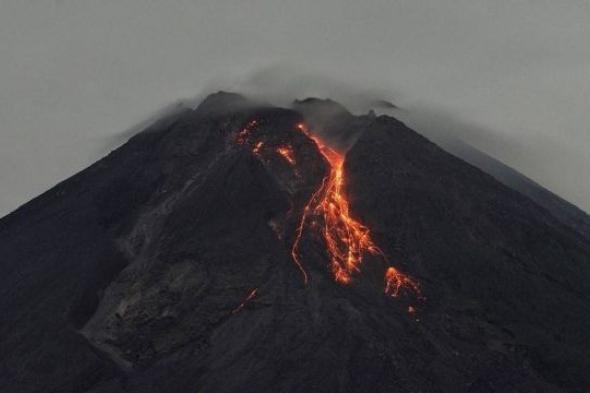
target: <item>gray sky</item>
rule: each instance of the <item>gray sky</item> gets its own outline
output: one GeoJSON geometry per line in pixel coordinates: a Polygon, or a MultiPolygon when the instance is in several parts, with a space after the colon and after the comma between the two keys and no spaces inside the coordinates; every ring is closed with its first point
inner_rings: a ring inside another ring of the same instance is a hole
{"type": "Polygon", "coordinates": [[[178,98],[191,97],[216,88],[256,91],[287,91],[295,95],[331,95],[346,101],[355,90],[360,95],[380,94],[404,107],[407,121],[428,133],[451,132],[589,211],[590,207],[590,66],[590,0],[299,0],[295,1],[263,0],[160,0],[0,0],[0,217],[101,157],[112,147],[121,132],[178,98]]]}

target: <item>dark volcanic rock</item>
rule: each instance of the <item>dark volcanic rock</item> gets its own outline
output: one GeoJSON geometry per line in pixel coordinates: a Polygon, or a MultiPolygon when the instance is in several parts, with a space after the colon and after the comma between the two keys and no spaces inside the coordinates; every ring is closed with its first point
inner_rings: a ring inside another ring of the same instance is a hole
{"type": "Polygon", "coordinates": [[[590,240],[590,216],[584,211],[555,194],[534,181],[490,156],[468,144],[458,141],[449,141],[446,147],[449,151],[493,176],[502,183],[528,197],[538,204],[546,209],[562,222],[566,224],[585,236],[590,240]]]}
{"type": "Polygon", "coordinates": [[[304,264],[311,281],[306,286],[291,254],[295,231],[307,202],[330,169],[313,142],[295,128],[304,118],[336,106],[333,102],[315,100],[299,102],[299,111],[252,105],[238,95],[218,92],[196,109],[183,111],[156,123],[104,159],[0,220],[0,290],[0,392],[563,392],[582,392],[590,390],[590,248],[588,240],[525,197],[442,150],[391,117],[355,116],[340,111],[323,126],[325,136],[343,130],[335,139],[340,148],[359,138],[346,157],[346,181],[354,215],[370,227],[375,241],[396,267],[419,280],[426,300],[385,297],[381,280],[361,280],[379,262],[368,256],[363,271],[350,286],[335,283],[327,267],[326,250],[320,237],[307,233],[302,240],[304,264]],[[276,152],[281,147],[292,148],[294,165],[276,152]],[[418,311],[407,313],[409,303],[418,311]]]}
{"type": "MultiPolygon", "coordinates": [[[[431,310],[424,313],[423,325],[452,325],[436,332],[438,342],[456,342],[459,346],[447,349],[455,364],[465,363],[465,369],[473,365],[472,350],[478,345],[504,354],[503,362],[511,358],[508,354],[522,353],[524,365],[549,382],[578,391],[590,384],[586,371],[590,369],[590,316],[589,312],[590,288],[590,257],[587,239],[554,219],[547,211],[516,192],[503,186],[479,170],[446,153],[396,120],[382,116],[372,123],[347,156],[347,170],[356,211],[374,230],[379,242],[424,281],[431,310]],[[478,324],[478,329],[470,332],[464,326],[478,324]]],[[[490,370],[484,369],[477,372],[485,379],[490,370]]],[[[505,387],[504,391],[517,391],[516,387],[505,387]]]]}

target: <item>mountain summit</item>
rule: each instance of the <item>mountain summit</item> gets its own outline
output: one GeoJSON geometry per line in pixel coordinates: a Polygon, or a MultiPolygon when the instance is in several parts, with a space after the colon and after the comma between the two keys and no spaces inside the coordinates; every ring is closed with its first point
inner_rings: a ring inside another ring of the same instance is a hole
{"type": "Polygon", "coordinates": [[[311,99],[296,102],[291,109],[253,103],[236,94],[215,93],[195,109],[188,108],[161,119],[98,162],[0,220],[0,314],[0,392],[282,392],[373,392],[585,392],[590,390],[590,248],[588,238],[527,197],[443,150],[390,116],[354,116],[334,101],[311,99]]]}

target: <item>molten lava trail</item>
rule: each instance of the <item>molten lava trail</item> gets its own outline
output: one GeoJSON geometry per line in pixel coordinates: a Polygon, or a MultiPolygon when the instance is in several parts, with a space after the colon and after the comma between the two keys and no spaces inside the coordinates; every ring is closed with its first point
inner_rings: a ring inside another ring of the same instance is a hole
{"type": "Polygon", "coordinates": [[[277,153],[281,155],[291,166],[295,166],[296,165],[296,161],[294,153],[291,147],[287,145],[285,146],[281,146],[276,149],[277,153]]]}
{"type": "MultiPolygon", "coordinates": [[[[302,235],[307,225],[317,227],[319,222],[323,222],[322,234],[325,240],[330,262],[330,269],[336,281],[342,284],[350,283],[354,274],[359,273],[364,254],[369,254],[379,256],[385,261],[385,256],[372,240],[369,228],[358,221],[351,216],[349,203],[344,190],[344,155],[327,146],[317,137],[309,132],[304,124],[298,124],[297,128],[306,134],[317,146],[321,153],[330,165],[330,173],[323,181],[319,189],[314,193],[305,207],[302,217],[296,232],[292,252],[293,259],[303,273],[305,284],[309,280],[302,263],[299,250],[302,235]]],[[[419,294],[419,286],[413,279],[390,266],[385,275],[385,292],[396,297],[405,290],[419,294]]]]}
{"type": "MultiPolygon", "coordinates": [[[[296,127],[313,141],[330,166],[330,174],[324,178],[320,187],[314,192],[304,208],[303,214],[297,227],[291,252],[293,259],[303,276],[305,285],[310,280],[301,259],[300,246],[303,234],[309,227],[313,231],[319,231],[325,241],[327,253],[329,257],[329,268],[337,283],[348,284],[352,281],[354,275],[360,273],[363,257],[367,254],[377,256],[387,263],[386,257],[373,241],[369,229],[351,216],[349,202],[345,193],[344,163],[345,155],[329,147],[319,138],[313,135],[302,122],[296,127]]],[[[421,298],[419,285],[416,281],[393,267],[388,267],[384,276],[384,286],[386,294],[397,297],[404,293],[412,293],[421,298]]],[[[251,145],[253,154],[264,159],[266,144],[261,141],[251,140],[251,135],[258,126],[257,120],[250,120],[237,135],[236,142],[241,145],[246,144],[251,145]]],[[[283,158],[289,165],[296,167],[295,153],[289,144],[274,147],[274,152],[283,158]]],[[[249,300],[256,296],[256,289],[248,297],[234,312],[240,311],[249,300]]]]}
{"type": "Polygon", "coordinates": [[[258,290],[258,288],[254,288],[250,293],[239,306],[232,310],[232,314],[235,314],[242,310],[248,302],[252,300],[256,295],[258,290]]]}

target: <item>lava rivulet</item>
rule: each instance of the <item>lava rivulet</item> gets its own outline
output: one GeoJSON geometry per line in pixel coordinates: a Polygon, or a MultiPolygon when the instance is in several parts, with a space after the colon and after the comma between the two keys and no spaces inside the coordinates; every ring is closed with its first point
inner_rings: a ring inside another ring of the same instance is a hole
{"type": "Polygon", "coordinates": [[[249,301],[253,299],[256,295],[258,290],[258,288],[254,288],[250,293],[239,306],[232,310],[232,314],[235,314],[242,310],[249,301]]]}
{"type": "Polygon", "coordinates": [[[256,126],[257,126],[258,122],[255,120],[251,120],[251,121],[247,123],[245,127],[239,132],[236,138],[236,142],[239,144],[243,144],[246,142],[249,135],[256,126]]]}
{"type": "MultiPolygon", "coordinates": [[[[312,196],[304,210],[300,223],[297,229],[295,241],[292,250],[293,258],[301,269],[302,265],[299,250],[301,237],[306,226],[310,220],[312,225],[316,225],[319,217],[323,223],[322,234],[324,238],[330,260],[330,269],[336,281],[343,284],[347,284],[351,282],[353,275],[360,272],[361,265],[365,254],[377,255],[385,260],[383,252],[373,242],[369,229],[350,215],[350,209],[348,200],[344,191],[344,154],[340,153],[324,144],[319,138],[309,132],[304,124],[298,124],[297,128],[306,134],[317,146],[321,153],[330,165],[330,173],[323,181],[321,186],[312,196]]],[[[398,296],[404,289],[419,295],[419,286],[413,279],[390,266],[385,273],[385,292],[393,296],[398,296]]],[[[303,275],[307,283],[307,274],[303,275]]]]}
{"type": "MultiPolygon", "coordinates": [[[[386,271],[385,276],[385,293],[386,293],[394,297],[398,297],[405,291],[409,291],[418,294],[420,293],[420,289],[417,283],[408,276],[403,274],[393,267],[389,267],[386,271]]],[[[408,311],[412,313],[414,309],[413,307],[408,311]]]]}
{"type": "Polygon", "coordinates": [[[296,162],[293,150],[290,146],[281,146],[276,149],[276,152],[279,154],[292,166],[296,165],[296,162]]]}
{"type": "Polygon", "coordinates": [[[257,155],[259,155],[262,148],[264,144],[263,142],[258,142],[253,149],[253,153],[257,155]]]}
{"type": "MultiPolygon", "coordinates": [[[[308,283],[309,277],[304,267],[301,255],[301,241],[305,231],[317,231],[324,239],[329,260],[329,268],[337,283],[348,284],[353,280],[354,275],[360,273],[363,259],[367,254],[379,257],[386,263],[385,256],[372,239],[369,228],[351,216],[349,202],[345,193],[345,180],[344,169],[345,155],[329,147],[319,138],[310,132],[304,124],[300,123],[296,127],[313,141],[320,152],[330,166],[330,172],[323,180],[320,187],[312,194],[305,207],[296,230],[291,252],[294,261],[303,275],[304,283],[308,283]]],[[[420,287],[412,278],[393,267],[388,267],[385,273],[384,281],[385,293],[396,298],[403,293],[412,293],[420,297],[420,287]]],[[[236,142],[240,144],[248,143],[252,148],[253,153],[262,158],[262,149],[268,147],[261,141],[251,140],[250,135],[258,125],[256,120],[252,120],[238,133],[236,142]]],[[[295,152],[289,144],[274,146],[274,151],[295,168],[297,164],[295,152]]],[[[256,296],[254,290],[245,302],[256,296]]]]}

